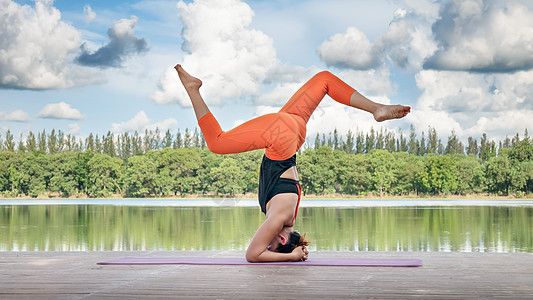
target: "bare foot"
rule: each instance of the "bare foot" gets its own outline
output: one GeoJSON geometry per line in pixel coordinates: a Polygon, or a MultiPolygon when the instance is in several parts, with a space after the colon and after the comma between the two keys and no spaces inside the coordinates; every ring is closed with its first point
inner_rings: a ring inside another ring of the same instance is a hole
{"type": "Polygon", "coordinates": [[[173,68],[175,68],[183,85],[187,91],[191,91],[194,90],[198,91],[202,84],[201,80],[197,78],[192,76],[185,71],[180,64],[178,64],[173,68]]]}
{"type": "Polygon", "coordinates": [[[397,119],[405,117],[409,112],[410,112],[411,108],[410,106],[396,105],[384,105],[380,107],[373,113],[373,114],[376,121],[380,122],[391,119],[397,119]]]}

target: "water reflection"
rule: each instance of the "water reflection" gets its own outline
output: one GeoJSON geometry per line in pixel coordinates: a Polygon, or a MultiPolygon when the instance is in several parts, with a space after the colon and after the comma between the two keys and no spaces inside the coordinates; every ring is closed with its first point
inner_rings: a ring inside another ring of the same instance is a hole
{"type": "MultiPolygon", "coordinates": [[[[0,251],[100,251],[153,250],[245,250],[249,241],[265,217],[254,207],[157,207],[90,205],[1,205],[0,210],[0,251]]],[[[311,250],[330,251],[455,251],[478,252],[533,252],[533,207],[379,207],[345,208],[301,207],[295,229],[308,234],[312,241],[311,250]]]]}

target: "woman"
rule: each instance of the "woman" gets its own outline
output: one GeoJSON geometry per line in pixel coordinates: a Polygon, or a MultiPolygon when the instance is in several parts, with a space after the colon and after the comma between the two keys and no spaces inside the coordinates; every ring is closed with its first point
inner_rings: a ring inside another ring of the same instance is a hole
{"type": "Polygon", "coordinates": [[[297,214],[301,193],[296,166],[296,153],[305,140],[307,123],[312,113],[326,94],[338,102],[372,113],[376,121],[380,122],[389,119],[402,118],[410,112],[410,106],[378,104],[366,98],[335,76],[326,71],[318,73],[299,89],[281,109],[278,113],[268,114],[251,120],[226,132],[222,130],[200,95],[199,89],[203,83],[198,79],[190,75],[179,64],[174,67],[191,100],[200,127],[208,147],[212,152],[220,154],[237,153],[258,149],[266,149],[261,165],[258,197],[261,208],[266,218],[253,237],[246,252],[246,259],[250,262],[299,261],[308,259],[307,241],[292,229],[297,214]]]}

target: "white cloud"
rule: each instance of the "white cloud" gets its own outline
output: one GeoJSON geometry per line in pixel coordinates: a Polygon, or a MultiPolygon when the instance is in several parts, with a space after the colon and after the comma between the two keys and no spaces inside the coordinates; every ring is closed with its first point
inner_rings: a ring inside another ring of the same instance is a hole
{"type": "Polygon", "coordinates": [[[67,133],[70,134],[74,134],[72,135],[79,133],[81,130],[80,125],[77,123],[71,123],[73,124],[68,124],[69,129],[67,133]]]}
{"type": "Polygon", "coordinates": [[[80,111],[76,109],[71,107],[71,105],[64,102],[59,102],[61,103],[48,104],[38,113],[37,117],[41,118],[58,119],[63,119],[80,120],[85,118],[80,111]]]}
{"type": "Polygon", "coordinates": [[[113,123],[112,125],[111,132],[115,133],[132,132],[136,131],[141,134],[143,134],[145,130],[155,132],[156,129],[159,129],[161,135],[169,129],[177,128],[178,121],[172,118],[169,118],[162,121],[151,124],[151,120],[144,111],[140,111],[131,119],[127,121],[119,123],[113,123]]]}
{"type": "Polygon", "coordinates": [[[465,70],[479,72],[512,72],[518,70],[527,70],[533,68],[533,12],[520,2],[512,1],[504,2],[506,5],[497,5],[493,2],[482,0],[472,0],[468,1],[454,0],[443,4],[438,21],[432,26],[435,38],[440,45],[439,50],[424,63],[425,68],[445,70],[465,70]]]}
{"type": "Polygon", "coordinates": [[[162,121],[154,123],[147,126],[144,128],[150,131],[154,132],[158,129],[161,134],[164,134],[167,130],[171,130],[172,132],[176,127],[177,129],[178,121],[173,118],[169,118],[162,121]]]}
{"type": "Polygon", "coordinates": [[[22,122],[26,122],[30,121],[30,119],[27,113],[21,110],[15,110],[9,113],[0,112],[0,121],[9,121],[22,122]]]}
{"type": "Polygon", "coordinates": [[[418,87],[424,91],[418,100],[418,106],[424,109],[428,109],[452,112],[495,112],[507,110],[524,109],[533,109],[533,71],[524,71],[511,74],[483,74],[462,72],[425,70],[418,73],[416,77],[418,87]]]}
{"type": "Polygon", "coordinates": [[[150,121],[150,119],[149,119],[144,111],[139,111],[132,119],[125,122],[118,123],[114,123],[113,122],[111,131],[115,133],[129,132],[133,132],[136,131],[140,132],[144,131],[144,128],[149,125],[150,121]]]}
{"type": "Polygon", "coordinates": [[[95,20],[96,16],[96,14],[92,9],[90,5],[86,5],[83,7],[83,11],[85,15],[85,18],[87,22],[91,22],[95,20]]]}
{"type": "MultiPolygon", "coordinates": [[[[426,131],[427,133],[427,128],[430,127],[435,129],[439,137],[444,137],[449,136],[452,130],[461,138],[466,138],[464,129],[461,123],[456,120],[450,113],[444,111],[428,110],[419,109],[415,106],[410,114],[406,117],[406,121],[412,124],[416,130],[421,131],[426,131]]],[[[478,133],[472,136],[477,137],[482,135],[478,133]]]]}
{"type": "Polygon", "coordinates": [[[20,5],[10,0],[0,0],[0,49],[0,87],[28,89],[46,89],[71,87],[78,84],[88,83],[87,75],[70,64],[73,55],[78,51],[81,44],[81,34],[73,26],[61,21],[61,12],[52,6],[52,1],[35,1],[35,8],[28,5],[20,5]]]}
{"type": "Polygon", "coordinates": [[[526,115],[533,115],[533,71],[523,71],[510,74],[503,74],[499,73],[487,74],[445,71],[425,70],[416,74],[417,86],[423,91],[414,107],[413,115],[417,118],[412,122],[419,128],[427,128],[427,124],[441,130],[440,134],[447,135],[454,129],[458,135],[464,138],[469,136],[478,137],[484,132],[496,136],[505,136],[513,128],[517,132],[527,128],[533,128],[533,118],[526,115]]]}
{"type": "MultiPolygon", "coordinates": [[[[245,97],[257,94],[261,83],[265,80],[270,69],[277,64],[276,55],[272,39],[259,31],[249,28],[254,14],[251,8],[245,3],[235,0],[198,0],[188,4],[180,1],[177,6],[180,10],[179,16],[184,25],[182,36],[184,40],[182,47],[187,53],[180,64],[193,75],[203,80],[202,94],[207,103],[217,105],[225,98],[232,98],[245,97]]],[[[158,103],[177,103],[183,106],[190,106],[190,102],[174,70],[169,67],[163,75],[159,83],[158,90],[152,94],[151,98],[158,103]]]]}
{"type": "Polygon", "coordinates": [[[467,130],[465,134],[472,136],[480,136],[479,132],[484,132],[488,135],[498,140],[503,140],[506,136],[510,136],[518,133],[522,135],[524,129],[528,128],[529,129],[533,128],[533,109],[528,110],[512,110],[499,112],[486,116],[482,117],[477,120],[476,124],[467,130]]]}
{"type": "Polygon", "coordinates": [[[375,101],[379,99],[386,98],[388,99],[389,95],[396,93],[397,88],[390,78],[390,69],[386,68],[377,68],[379,69],[374,69],[358,71],[352,70],[341,70],[337,72],[333,71],[332,73],[334,74],[365,96],[375,101]]]}
{"type": "Polygon", "coordinates": [[[376,50],[363,32],[354,27],[348,27],[345,33],[333,35],[330,39],[321,44],[318,48],[317,52],[322,60],[329,66],[335,66],[343,68],[362,69],[363,70],[376,67],[380,62],[376,50]]]}
{"type": "Polygon", "coordinates": [[[439,4],[428,0],[419,0],[415,1],[409,0],[404,0],[394,14],[393,19],[389,25],[386,32],[377,39],[375,47],[391,62],[396,66],[409,71],[413,71],[418,70],[422,67],[424,60],[436,50],[436,43],[433,38],[431,27],[437,18],[439,9],[439,4]]]}
{"type": "Polygon", "coordinates": [[[439,4],[429,0],[405,0],[399,1],[399,7],[394,14],[393,18],[385,32],[376,38],[374,44],[369,40],[364,32],[354,27],[348,27],[345,32],[336,34],[321,44],[317,50],[320,57],[327,65],[358,70],[365,70],[382,66],[386,58],[396,66],[411,71],[421,68],[424,60],[436,50],[436,44],[432,36],[431,26],[438,17],[439,4]]]}

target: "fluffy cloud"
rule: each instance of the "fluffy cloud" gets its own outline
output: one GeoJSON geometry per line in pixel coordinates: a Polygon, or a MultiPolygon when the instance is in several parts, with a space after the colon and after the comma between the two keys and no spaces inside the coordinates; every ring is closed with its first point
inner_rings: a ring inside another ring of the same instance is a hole
{"type": "Polygon", "coordinates": [[[64,102],[52,104],[48,104],[36,115],[40,118],[59,119],[64,119],[79,120],[84,119],[84,117],[79,110],[73,108],[68,104],[64,102]]]}
{"type": "Polygon", "coordinates": [[[96,17],[96,13],[92,10],[91,6],[87,5],[85,5],[83,9],[84,14],[87,22],[92,22],[96,17]]]}
{"type": "Polygon", "coordinates": [[[136,37],[133,29],[138,19],[136,16],[132,16],[131,19],[122,19],[116,22],[114,26],[107,31],[110,42],[93,52],[90,52],[83,44],[81,48],[82,52],[77,58],[77,62],[82,65],[94,67],[121,67],[123,60],[130,55],[139,54],[147,51],[147,43],[145,39],[136,37]]]}
{"type": "Polygon", "coordinates": [[[149,125],[150,121],[150,119],[149,119],[144,111],[141,111],[135,115],[132,119],[125,122],[118,123],[114,123],[113,122],[111,131],[115,133],[130,132],[138,131],[143,131],[144,128],[149,125]]]}
{"type": "MultiPolygon", "coordinates": [[[[112,66],[119,66],[127,56],[143,52],[148,48],[145,39],[135,37],[133,30],[138,18],[122,19],[107,31],[111,41],[91,54],[83,44],[81,32],[72,26],[62,21],[60,11],[53,6],[53,1],[37,0],[34,7],[27,5],[21,5],[11,0],[0,0],[0,50],[0,88],[31,89],[63,89],[102,81],[101,77],[97,77],[81,65],[101,67],[112,66]]],[[[89,6],[85,6],[84,10],[89,22],[96,16],[89,6]]]]}
{"type": "Polygon", "coordinates": [[[30,121],[30,119],[27,113],[21,110],[16,110],[9,113],[0,112],[0,121],[7,121],[22,122],[26,122],[30,121]]]}
{"type": "Polygon", "coordinates": [[[372,45],[365,34],[354,27],[348,27],[345,33],[333,35],[330,39],[321,44],[317,50],[320,57],[328,66],[334,66],[343,68],[362,69],[367,69],[375,67],[380,63],[377,51],[372,45]]]}
{"type": "Polygon", "coordinates": [[[403,0],[386,33],[378,38],[375,46],[380,48],[390,62],[415,74],[416,84],[422,93],[414,105],[413,113],[406,119],[421,131],[430,126],[436,128],[440,136],[448,136],[453,129],[463,140],[470,136],[477,137],[486,132],[490,137],[497,138],[533,127],[533,119],[525,116],[533,114],[533,71],[528,71],[533,65],[533,33],[533,16],[530,10],[521,3],[506,1],[497,2],[483,1],[447,1],[443,3],[422,1],[403,0]]]}
{"type": "Polygon", "coordinates": [[[74,27],[61,21],[61,13],[52,6],[52,1],[36,1],[34,8],[28,5],[20,5],[10,0],[0,0],[0,50],[0,87],[24,89],[39,89],[62,88],[70,87],[87,80],[77,69],[72,67],[70,63],[74,54],[78,51],[81,43],[81,34],[74,27]]]}
{"type": "Polygon", "coordinates": [[[144,111],[140,111],[131,119],[127,121],[119,123],[113,123],[112,125],[111,132],[115,133],[132,132],[138,131],[141,134],[143,134],[145,130],[154,131],[158,128],[162,134],[169,129],[176,128],[178,123],[176,119],[171,118],[161,121],[162,122],[151,123],[151,119],[148,117],[144,111]]]}
{"type": "Polygon", "coordinates": [[[376,67],[382,59],[386,58],[395,65],[412,72],[422,68],[427,69],[481,72],[512,72],[533,69],[533,12],[523,3],[512,1],[504,1],[499,3],[483,0],[460,0],[446,1],[442,3],[426,0],[416,1],[404,0],[399,2],[400,7],[396,12],[386,32],[377,38],[373,45],[357,28],[348,28],[345,33],[335,35],[321,45],[317,50],[322,60],[329,65],[358,69],[367,69],[376,67]]]}
{"type": "Polygon", "coordinates": [[[397,9],[391,22],[386,32],[376,40],[375,48],[394,65],[400,68],[410,71],[420,70],[426,58],[436,50],[436,43],[432,36],[431,26],[438,17],[439,5],[433,1],[423,0],[414,2],[412,1],[403,1],[400,8],[397,9]]]}
{"type": "Polygon", "coordinates": [[[502,136],[502,132],[508,132],[512,123],[515,131],[533,127],[533,119],[526,116],[533,115],[533,71],[524,71],[507,74],[498,73],[486,74],[463,72],[424,70],[416,75],[417,86],[423,91],[415,106],[413,122],[417,127],[425,128],[429,125],[436,128],[443,135],[448,135],[453,128],[459,136],[465,137],[470,136],[478,136],[484,132],[496,136],[502,136]]]}
{"type": "MultiPolygon", "coordinates": [[[[244,97],[257,94],[262,82],[267,80],[267,75],[270,69],[277,64],[276,55],[272,39],[263,33],[249,28],[254,14],[251,8],[245,3],[235,0],[197,0],[188,4],[180,1],[177,6],[180,10],[179,16],[184,26],[182,33],[183,42],[182,49],[187,52],[181,63],[190,73],[202,79],[203,83],[202,94],[209,104],[220,104],[222,99],[244,97]]],[[[183,88],[175,71],[170,66],[160,80],[157,91],[151,97],[156,103],[177,103],[183,106],[190,106],[190,102],[183,88]]]]}
{"type": "Polygon", "coordinates": [[[372,43],[363,32],[354,27],[348,27],[345,33],[335,34],[319,46],[317,52],[322,60],[329,66],[359,70],[366,70],[382,66],[385,58],[400,68],[411,71],[420,69],[425,59],[436,51],[436,44],[432,36],[431,26],[438,17],[439,4],[429,0],[412,1],[405,0],[400,3],[386,32],[380,36],[372,43]]]}
{"type": "Polygon", "coordinates": [[[426,69],[451,70],[462,70],[478,72],[513,72],[519,70],[527,70],[533,68],[533,13],[524,4],[517,2],[508,2],[502,7],[488,1],[480,0],[472,0],[466,1],[457,0],[446,2],[442,7],[438,21],[433,26],[434,37],[439,44],[439,50],[426,60],[424,65],[426,69]]]}
{"type": "Polygon", "coordinates": [[[73,124],[68,124],[69,130],[66,132],[69,134],[74,134],[72,135],[79,133],[81,130],[80,125],[76,123],[71,123],[73,124]]]}

